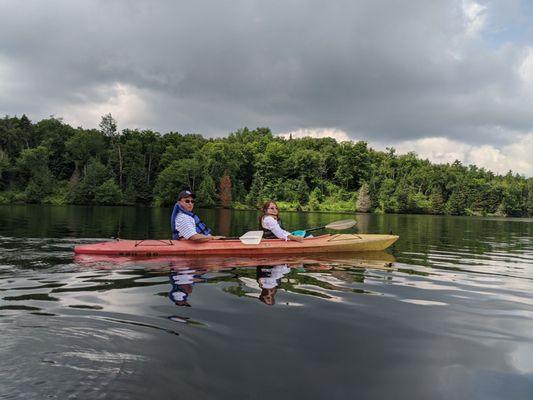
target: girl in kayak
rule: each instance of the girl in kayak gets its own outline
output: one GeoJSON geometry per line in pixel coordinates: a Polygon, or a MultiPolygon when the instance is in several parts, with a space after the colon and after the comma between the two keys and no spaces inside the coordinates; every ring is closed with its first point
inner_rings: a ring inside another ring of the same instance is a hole
{"type": "Polygon", "coordinates": [[[260,225],[264,232],[264,238],[267,239],[278,238],[286,241],[291,240],[301,242],[305,239],[299,236],[295,236],[284,230],[281,226],[281,221],[279,218],[279,210],[277,204],[273,201],[268,201],[263,205],[262,210],[262,214],[260,218],[260,225]]]}

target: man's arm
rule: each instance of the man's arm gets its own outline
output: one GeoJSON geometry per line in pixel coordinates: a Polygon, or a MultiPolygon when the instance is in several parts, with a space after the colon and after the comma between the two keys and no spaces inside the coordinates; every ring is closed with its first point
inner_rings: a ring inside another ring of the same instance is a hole
{"type": "Polygon", "coordinates": [[[188,240],[197,235],[193,218],[189,216],[179,213],[175,221],[175,226],[177,231],[179,231],[181,236],[188,240]]]}
{"type": "Polygon", "coordinates": [[[217,236],[205,235],[197,233],[196,230],[193,218],[189,216],[182,214],[178,214],[175,222],[176,228],[185,239],[194,241],[199,242],[204,242],[223,238],[223,236],[217,236]]]}
{"type": "Polygon", "coordinates": [[[213,236],[209,235],[209,236],[197,233],[188,238],[188,240],[191,240],[199,242],[204,242],[212,240],[217,240],[223,238],[223,236],[213,236]]]}

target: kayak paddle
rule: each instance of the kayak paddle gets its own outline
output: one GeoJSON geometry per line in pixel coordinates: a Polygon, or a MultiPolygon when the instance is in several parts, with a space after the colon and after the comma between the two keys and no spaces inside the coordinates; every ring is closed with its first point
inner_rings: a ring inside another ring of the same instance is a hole
{"type": "Polygon", "coordinates": [[[341,220],[333,222],[324,226],[316,227],[304,230],[300,230],[294,231],[291,234],[295,236],[300,236],[305,237],[306,233],[309,232],[326,228],[326,229],[341,230],[348,229],[354,226],[357,222],[353,219],[347,219],[345,220],[341,220]]]}
{"type": "Polygon", "coordinates": [[[256,245],[259,244],[263,236],[264,232],[265,231],[249,231],[239,237],[239,240],[244,244],[256,245]]]}

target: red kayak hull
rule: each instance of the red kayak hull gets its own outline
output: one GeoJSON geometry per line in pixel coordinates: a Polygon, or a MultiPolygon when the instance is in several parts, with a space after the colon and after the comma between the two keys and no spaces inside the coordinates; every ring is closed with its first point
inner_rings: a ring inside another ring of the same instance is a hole
{"type": "Polygon", "coordinates": [[[307,238],[301,243],[294,241],[285,241],[277,239],[262,240],[258,245],[243,244],[240,240],[217,240],[201,243],[183,240],[176,241],[166,240],[117,240],[76,246],[74,252],[78,254],[108,255],[134,257],[156,257],[169,255],[180,256],[209,256],[213,255],[234,256],[256,256],[319,253],[357,252],[382,251],[398,240],[398,236],[394,235],[362,234],[339,234],[337,235],[324,235],[312,238],[307,238]]]}

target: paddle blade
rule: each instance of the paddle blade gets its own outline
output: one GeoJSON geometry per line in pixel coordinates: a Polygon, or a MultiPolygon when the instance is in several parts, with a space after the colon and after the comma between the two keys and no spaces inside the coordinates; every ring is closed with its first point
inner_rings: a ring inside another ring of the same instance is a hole
{"type": "Polygon", "coordinates": [[[260,243],[264,233],[263,231],[248,231],[240,237],[239,238],[239,239],[243,244],[256,245],[260,243]]]}
{"type": "Polygon", "coordinates": [[[352,227],[357,223],[354,219],[345,219],[347,220],[342,220],[333,222],[325,226],[325,228],[329,229],[338,230],[348,229],[352,227]]]}
{"type": "Polygon", "coordinates": [[[296,230],[298,231],[294,231],[290,233],[294,236],[298,236],[305,237],[306,233],[306,231],[304,230],[296,230]]]}

